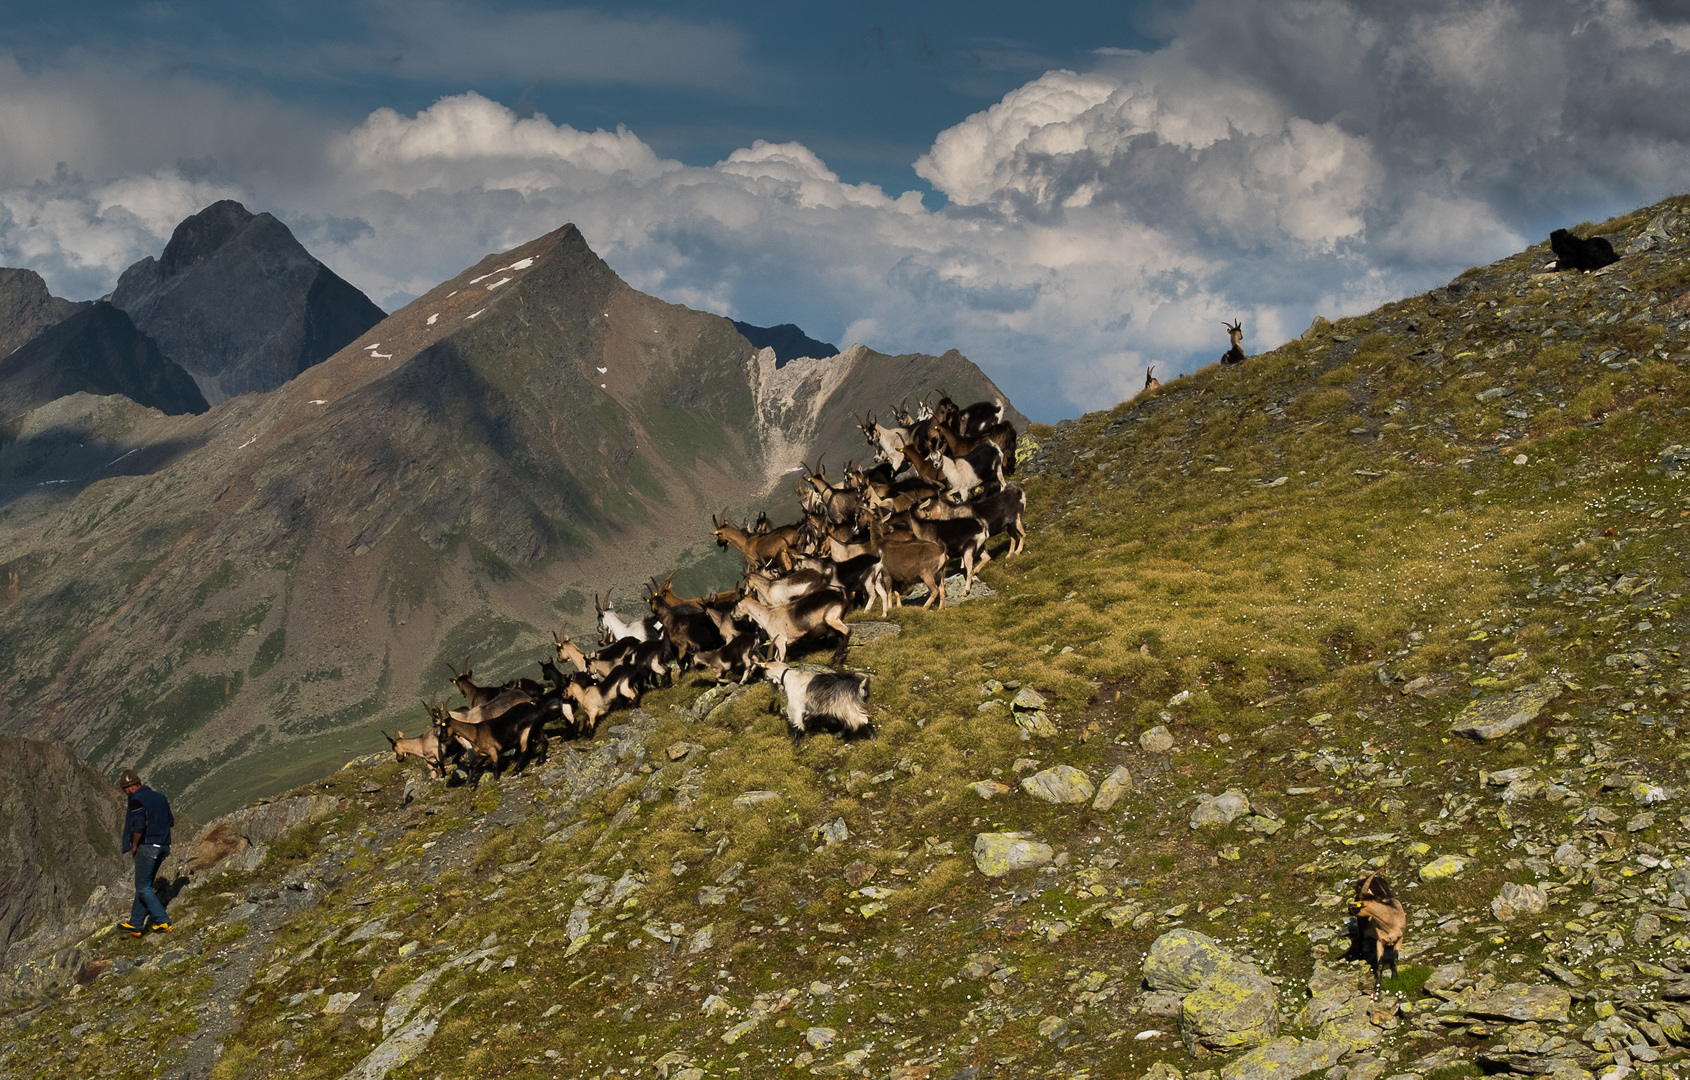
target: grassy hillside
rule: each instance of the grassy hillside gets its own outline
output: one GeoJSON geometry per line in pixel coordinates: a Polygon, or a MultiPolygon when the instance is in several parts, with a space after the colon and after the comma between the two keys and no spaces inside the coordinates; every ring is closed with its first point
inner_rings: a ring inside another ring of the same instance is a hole
{"type": "Polygon", "coordinates": [[[263,866],[199,882],[176,903],[178,935],[138,941],[98,933],[58,959],[88,982],[68,992],[25,977],[0,1023],[0,1076],[142,1076],[203,1068],[220,1077],[381,1075],[404,1076],[890,1076],[899,1078],[1215,1076],[1228,1059],[1191,1056],[1140,984],[1145,949],[1171,927],[1208,933],[1276,979],[1283,1035],[1316,1038],[1308,988],[1366,971],[1343,957],[1346,883],[1370,867],[1390,876],[1411,913],[1400,978],[1354,1016],[1344,1076],[1463,1076],[1559,1037],[1554,1057],[1592,1074],[1620,1065],[1664,1077],[1681,1057],[1686,829],[1684,713],[1686,446],[1690,200],[1674,200],[1594,228],[1634,252],[1602,274],[1543,275],[1546,246],[1473,270],[1443,289],[1328,325],[1232,371],[1212,367],[1112,410],[1031,432],[1029,548],[982,572],[995,595],[939,611],[894,611],[898,631],[853,650],[851,666],[872,671],[877,740],[788,742],[767,685],[701,695],[697,679],[653,695],[592,744],[555,744],[548,763],[473,787],[436,784],[375,757],[305,789],[344,797],[339,810],[272,846],[263,866]],[[1124,766],[1132,787],[1111,809],[1043,802],[1016,789],[1021,778],[1063,764],[1098,782],[1124,766]],[[1571,989],[1570,1018],[1522,1025],[1457,1007],[1483,991],[1516,983],[1571,989]],[[1488,742],[1454,734],[1451,721],[1471,703],[1532,687],[1553,698],[1529,723],[1488,742]],[[988,879],[970,856],[978,834],[1013,830],[1054,846],[1052,864],[988,879]],[[1504,883],[1541,885],[1549,913],[1505,922],[1490,907],[1504,883]],[[1192,827],[1193,810],[1231,788],[1252,806],[1228,825],[1192,827]],[[1044,698],[1043,717],[1010,703],[1027,689],[1044,698]]]}

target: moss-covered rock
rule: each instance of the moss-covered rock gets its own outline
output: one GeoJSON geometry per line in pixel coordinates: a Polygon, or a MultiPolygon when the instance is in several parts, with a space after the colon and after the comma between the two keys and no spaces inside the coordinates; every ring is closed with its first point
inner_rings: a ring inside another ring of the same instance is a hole
{"type": "Polygon", "coordinates": [[[1153,942],[1146,956],[1143,967],[1143,980],[1153,990],[1166,991],[1184,995],[1193,992],[1218,971],[1237,962],[1230,954],[1211,938],[1199,932],[1181,929],[1164,933],[1153,942]]]}
{"type": "Polygon", "coordinates": [[[1231,962],[1214,973],[1203,984],[1184,999],[1180,1021],[1181,1035],[1189,1048],[1225,1051],[1249,1049],[1266,1044],[1277,1035],[1279,1024],[1276,993],[1273,984],[1255,969],[1231,962]]]}

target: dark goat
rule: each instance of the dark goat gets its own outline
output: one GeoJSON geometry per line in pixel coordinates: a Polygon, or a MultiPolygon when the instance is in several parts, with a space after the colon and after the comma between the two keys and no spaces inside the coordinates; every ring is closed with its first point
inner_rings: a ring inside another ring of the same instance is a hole
{"type": "Polygon", "coordinates": [[[718,683],[737,672],[739,681],[742,685],[754,669],[751,660],[752,654],[759,642],[760,632],[754,627],[744,631],[719,649],[696,653],[692,657],[693,666],[712,672],[718,683]]]}
{"type": "Polygon", "coordinates": [[[1600,236],[1583,239],[1562,228],[1550,233],[1550,245],[1556,257],[1556,270],[1574,269],[1584,271],[1596,270],[1618,261],[1619,257],[1608,240],[1600,236]]]}
{"type": "Polygon", "coordinates": [[[867,706],[869,695],[869,677],[863,674],[799,671],[777,660],[763,666],[761,675],[778,687],[786,698],[786,722],[796,747],[803,735],[833,730],[843,738],[873,737],[874,730],[867,706]]]}
{"type": "MultiPolygon", "coordinates": [[[[937,499],[923,504],[919,511],[921,515],[933,520],[975,517],[986,525],[989,537],[1004,533],[1008,534],[1010,543],[1005,555],[1018,554],[1024,549],[1027,532],[1023,520],[1026,503],[1024,490],[1017,485],[1006,485],[1002,490],[959,504],[937,499]]],[[[991,560],[988,554],[978,560],[977,567],[991,560]]]]}
{"type": "Polygon", "coordinates": [[[1160,388],[1161,384],[1153,375],[1154,365],[1148,365],[1146,372],[1145,383],[1141,393],[1160,388]]]}

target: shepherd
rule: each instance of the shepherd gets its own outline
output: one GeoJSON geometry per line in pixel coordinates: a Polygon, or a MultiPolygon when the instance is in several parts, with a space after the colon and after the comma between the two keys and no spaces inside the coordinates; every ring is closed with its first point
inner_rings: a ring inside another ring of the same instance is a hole
{"type": "Polygon", "coordinates": [[[159,866],[169,854],[173,816],[168,801],[164,795],[146,786],[134,769],[124,769],[119,782],[128,800],[123,835],[123,853],[131,854],[135,872],[134,898],[130,918],[118,927],[137,939],[149,929],[155,932],[168,932],[172,930],[164,905],[155,891],[154,882],[159,866]]]}

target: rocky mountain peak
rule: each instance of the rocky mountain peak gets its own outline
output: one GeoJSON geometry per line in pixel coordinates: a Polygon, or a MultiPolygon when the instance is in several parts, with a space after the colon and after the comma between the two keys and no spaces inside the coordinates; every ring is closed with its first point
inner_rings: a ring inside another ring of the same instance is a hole
{"type": "Polygon", "coordinates": [[[268,213],[253,214],[237,202],[224,200],[185,220],[175,231],[161,258],[146,257],[123,272],[110,303],[128,313],[138,328],[157,341],[164,353],[190,373],[213,405],[237,394],[272,390],[329,356],[384,317],[367,297],[312,256],[284,224],[268,213]]]}
{"type": "Polygon", "coordinates": [[[233,200],[221,200],[186,219],[178,225],[158,262],[161,277],[173,277],[188,270],[214,255],[216,251],[230,242],[258,216],[280,225],[270,214],[254,215],[241,204],[233,200]]]}
{"type": "Polygon", "coordinates": [[[45,282],[37,272],[28,269],[0,267],[0,357],[6,356],[51,326],[60,322],[85,305],[52,296],[45,282]]]}

